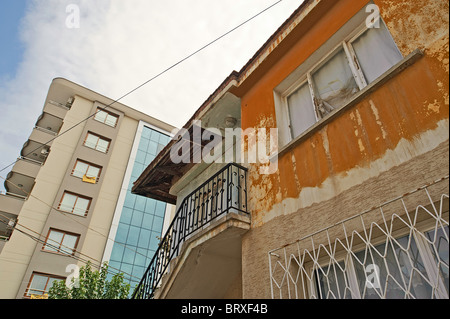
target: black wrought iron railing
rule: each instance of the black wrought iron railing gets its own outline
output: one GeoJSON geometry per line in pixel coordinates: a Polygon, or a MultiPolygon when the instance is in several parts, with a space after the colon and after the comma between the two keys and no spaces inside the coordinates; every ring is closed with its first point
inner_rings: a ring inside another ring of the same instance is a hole
{"type": "Polygon", "coordinates": [[[149,299],[153,298],[155,291],[160,284],[163,276],[166,272],[170,262],[174,258],[179,254],[185,241],[211,221],[230,212],[248,214],[247,207],[247,168],[234,163],[228,164],[189,195],[183,199],[172,222],[165,235],[162,239],[157,250],[139,284],[135,289],[132,299],[149,299]]]}

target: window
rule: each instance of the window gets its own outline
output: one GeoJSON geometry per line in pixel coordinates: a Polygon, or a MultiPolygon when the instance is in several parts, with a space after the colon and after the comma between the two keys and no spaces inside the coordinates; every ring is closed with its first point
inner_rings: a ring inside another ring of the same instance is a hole
{"type": "Polygon", "coordinates": [[[327,267],[324,267],[316,271],[316,275],[318,295],[319,295],[324,299],[339,299],[339,297],[343,299],[352,299],[351,289],[346,289],[347,286],[349,286],[348,279],[345,272],[345,265],[343,261],[342,261],[337,264],[333,264],[327,267]]]}
{"type": "Polygon", "coordinates": [[[66,232],[53,229],[50,229],[46,240],[44,245],[42,249],[46,251],[53,252],[70,255],[74,255],[77,244],[79,239],[79,235],[71,234],[66,232]]]}
{"type": "Polygon", "coordinates": [[[64,280],[65,278],[57,276],[43,274],[37,273],[33,273],[30,280],[28,287],[25,292],[25,297],[30,297],[33,295],[42,295],[47,294],[49,290],[52,286],[54,282],[60,280],[64,280]]]}
{"type": "Polygon", "coordinates": [[[408,235],[392,241],[386,245],[385,243],[376,246],[369,257],[364,251],[356,254],[358,262],[354,262],[357,277],[360,287],[360,291],[364,291],[364,287],[366,283],[366,273],[360,262],[366,258],[366,264],[373,264],[379,266],[379,284],[384,287],[366,288],[365,299],[377,299],[383,294],[382,290],[386,287],[385,296],[389,299],[401,299],[405,298],[404,288],[400,283],[406,282],[410,284],[409,292],[419,299],[431,298],[432,294],[432,288],[428,282],[431,279],[424,266],[424,262],[420,254],[415,238],[408,235]]]}
{"type": "Polygon", "coordinates": [[[303,75],[296,84],[292,86],[281,94],[281,102],[284,106],[285,117],[289,126],[289,131],[286,138],[286,143],[294,139],[334,110],[346,104],[358,92],[373,82],[403,58],[384,23],[380,21],[380,28],[368,28],[364,25],[341,42],[303,75]]]}
{"type": "Polygon", "coordinates": [[[95,120],[105,124],[112,127],[116,127],[118,120],[119,117],[116,115],[106,111],[98,107],[97,112],[94,117],[95,120]]]}
{"type": "Polygon", "coordinates": [[[402,299],[410,297],[409,294],[418,299],[441,298],[448,299],[449,287],[449,262],[448,245],[449,227],[445,225],[443,229],[439,228],[437,232],[433,230],[414,236],[409,235],[398,237],[365,250],[352,254],[352,259],[346,259],[347,264],[342,261],[324,265],[315,271],[316,289],[315,296],[323,299],[352,298],[379,299],[381,295],[388,299],[402,299]],[[368,274],[366,267],[370,265],[378,265],[378,284],[372,287],[367,286],[368,274]]]}
{"type": "Polygon", "coordinates": [[[78,195],[66,192],[65,192],[62,198],[58,208],[59,210],[77,215],[82,216],[86,216],[92,199],[78,195]]]}
{"type": "Polygon", "coordinates": [[[88,147],[99,151],[105,153],[107,153],[108,150],[110,145],[111,140],[105,138],[90,132],[89,131],[84,142],[84,145],[88,147]]]}
{"type": "Polygon", "coordinates": [[[93,179],[95,183],[99,177],[102,168],[93,164],[81,160],[77,160],[75,164],[74,168],[72,171],[72,176],[74,176],[80,178],[86,178],[88,179],[86,180],[93,179]]]}
{"type": "Polygon", "coordinates": [[[428,241],[428,246],[433,256],[434,261],[439,265],[438,271],[442,274],[443,285],[445,286],[447,292],[450,296],[449,283],[449,244],[448,240],[449,236],[449,228],[447,225],[443,230],[439,228],[437,231],[433,230],[429,231],[425,233],[428,241]]]}

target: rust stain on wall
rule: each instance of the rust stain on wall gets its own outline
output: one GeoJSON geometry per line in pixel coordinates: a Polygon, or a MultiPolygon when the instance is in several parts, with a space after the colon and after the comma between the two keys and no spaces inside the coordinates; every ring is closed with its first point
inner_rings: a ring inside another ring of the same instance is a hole
{"type": "MultiPolygon", "coordinates": [[[[259,174],[257,165],[251,165],[249,175],[249,208],[252,213],[252,225],[257,226],[262,225],[268,214],[280,214],[291,213],[289,206],[282,206],[284,211],[272,212],[273,208],[287,199],[302,199],[301,194],[307,190],[310,194],[325,187],[324,182],[334,184],[333,179],[346,177],[352,169],[367,167],[398,147],[400,143],[408,144],[408,140],[417,148],[422,144],[412,143],[421,136],[442,126],[442,120],[446,120],[448,126],[449,108],[449,86],[448,75],[449,69],[448,28],[448,1],[418,1],[376,0],[375,3],[380,6],[381,14],[404,57],[419,47],[426,53],[423,57],[365,97],[362,101],[348,109],[321,129],[311,134],[291,150],[279,158],[279,171],[275,174],[263,176],[259,174]]],[[[242,98],[242,128],[255,127],[276,127],[276,119],[273,92],[274,88],[309,56],[317,48],[341,25],[358,11],[361,1],[342,0],[328,14],[333,17],[333,25],[320,22],[309,30],[286,55],[279,60],[242,98]]],[[[411,150],[410,154],[420,153],[420,150],[411,150]]]]}
{"type": "Polygon", "coordinates": [[[380,12],[397,44],[399,48],[405,56],[417,48],[424,49],[430,49],[435,41],[440,41],[443,37],[448,36],[448,32],[447,28],[449,21],[449,5],[448,1],[432,0],[425,1],[421,0],[410,0],[406,1],[390,0],[377,0],[373,1],[380,7],[380,12]]]}

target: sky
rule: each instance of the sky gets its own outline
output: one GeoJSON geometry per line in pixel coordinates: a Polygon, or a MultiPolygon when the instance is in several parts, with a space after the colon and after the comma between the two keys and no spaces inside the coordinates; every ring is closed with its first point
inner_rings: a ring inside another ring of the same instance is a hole
{"type": "MultiPolygon", "coordinates": [[[[278,1],[275,0],[42,0],[0,0],[0,176],[5,178],[11,168],[3,169],[15,161],[42,111],[51,81],[57,77],[65,78],[115,100],[223,34],[278,1]]],[[[120,101],[125,104],[177,127],[182,127],[199,107],[233,70],[239,71],[261,46],[300,5],[303,0],[284,0],[258,17],[120,101]]],[[[0,191],[4,191],[3,180],[0,180],[0,191]]]]}

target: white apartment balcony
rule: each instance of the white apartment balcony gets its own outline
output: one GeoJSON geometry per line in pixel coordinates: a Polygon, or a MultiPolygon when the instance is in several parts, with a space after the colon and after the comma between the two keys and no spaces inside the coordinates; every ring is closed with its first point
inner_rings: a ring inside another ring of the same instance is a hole
{"type": "MultiPolygon", "coordinates": [[[[21,158],[37,162],[38,163],[43,164],[45,161],[47,157],[50,150],[50,146],[44,144],[50,140],[50,137],[47,141],[43,142],[39,142],[31,139],[31,136],[30,139],[26,142],[25,143],[22,149],[20,154],[21,158]]],[[[43,132],[42,132],[42,134],[47,134],[43,132]]],[[[35,128],[34,132],[37,131],[35,128]]]]}
{"type": "Polygon", "coordinates": [[[17,220],[17,217],[20,212],[24,202],[24,199],[20,197],[2,193],[0,191],[0,222],[0,240],[0,254],[5,244],[9,239],[12,232],[12,225],[8,225],[10,222],[10,220],[15,221],[17,220]]]}
{"type": "Polygon", "coordinates": [[[11,171],[15,173],[16,173],[34,178],[36,178],[39,171],[42,166],[42,163],[37,161],[20,157],[22,158],[18,158],[11,171]]]}
{"type": "Polygon", "coordinates": [[[24,198],[23,198],[9,194],[5,194],[1,192],[0,193],[0,214],[7,215],[12,218],[16,218],[22,208],[24,202],[24,198]]]}
{"type": "Polygon", "coordinates": [[[37,127],[35,127],[29,139],[25,142],[20,154],[20,157],[14,165],[11,171],[7,176],[5,183],[4,183],[7,194],[27,198],[34,185],[36,177],[42,164],[44,163],[48,155],[50,148],[49,144],[50,139],[55,137],[56,133],[48,130],[37,127]]]}
{"type": "Polygon", "coordinates": [[[51,100],[49,100],[45,105],[43,111],[56,117],[63,119],[70,108],[70,104],[65,105],[51,100]]]}
{"type": "Polygon", "coordinates": [[[51,114],[47,113],[48,112],[43,112],[36,122],[36,129],[40,130],[41,131],[49,133],[51,135],[58,134],[63,124],[63,119],[51,114]]]}
{"type": "Polygon", "coordinates": [[[26,199],[30,193],[35,183],[35,178],[30,176],[25,175],[12,171],[8,175],[4,184],[7,194],[13,196],[26,199]]]}
{"type": "Polygon", "coordinates": [[[18,158],[11,171],[7,176],[6,180],[4,184],[8,194],[19,197],[23,198],[27,198],[35,182],[35,180],[42,165],[42,163],[38,161],[25,158],[20,157],[22,158],[18,158]]]}
{"type": "Polygon", "coordinates": [[[32,132],[29,138],[29,140],[34,141],[41,144],[45,144],[49,146],[51,146],[52,142],[52,140],[56,135],[56,133],[47,129],[40,127],[35,127],[32,132]]]}

